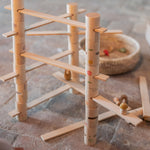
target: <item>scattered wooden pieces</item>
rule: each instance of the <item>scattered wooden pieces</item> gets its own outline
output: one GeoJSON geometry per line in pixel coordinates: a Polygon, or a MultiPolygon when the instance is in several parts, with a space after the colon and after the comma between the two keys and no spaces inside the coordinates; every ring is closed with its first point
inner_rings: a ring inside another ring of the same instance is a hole
{"type": "Polygon", "coordinates": [[[105,98],[101,96],[96,96],[98,97],[93,98],[93,100],[107,109],[108,109],[114,112],[119,116],[125,120],[129,123],[131,123],[135,126],[136,126],[142,122],[142,120],[132,113],[129,112],[127,115],[122,115],[120,112],[120,110],[118,106],[105,98]]]}
{"type": "Polygon", "coordinates": [[[140,90],[142,102],[143,114],[143,116],[145,120],[150,121],[150,102],[148,90],[146,78],[144,76],[140,76],[139,80],[140,90]]]}

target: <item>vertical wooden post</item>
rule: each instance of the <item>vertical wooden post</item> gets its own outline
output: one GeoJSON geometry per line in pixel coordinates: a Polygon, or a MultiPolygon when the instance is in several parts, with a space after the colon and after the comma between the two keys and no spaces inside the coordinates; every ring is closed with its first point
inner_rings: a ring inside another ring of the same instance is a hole
{"type": "Polygon", "coordinates": [[[97,104],[91,99],[94,97],[98,96],[98,81],[93,77],[99,74],[99,57],[100,39],[100,34],[95,32],[94,29],[95,29],[100,26],[99,23],[100,19],[100,15],[97,13],[88,13],[86,16],[86,66],[85,70],[86,70],[85,89],[85,117],[84,136],[84,143],[87,145],[94,145],[96,142],[97,123],[98,121],[98,113],[97,104]]]}
{"type": "Polygon", "coordinates": [[[21,52],[22,54],[25,50],[25,39],[24,22],[24,15],[18,12],[18,10],[24,9],[24,1],[22,0],[11,0],[12,20],[12,30],[18,33],[13,38],[13,50],[14,54],[13,56],[14,62],[13,66],[14,70],[18,75],[15,80],[16,88],[16,108],[20,113],[18,116],[18,120],[21,121],[22,121],[26,120],[27,116],[27,109],[26,105],[27,97],[27,87],[26,82],[25,65],[25,58],[23,57],[21,57],[21,52]]]}
{"type": "MultiPolygon", "coordinates": [[[[67,28],[68,26],[68,32],[72,34],[68,37],[68,49],[72,51],[73,53],[73,54],[69,56],[69,64],[79,66],[79,51],[78,36],[78,29],[77,27],[68,25],[67,28]]],[[[72,17],[68,18],[72,20],[77,20],[78,10],[78,8],[77,3],[68,3],[67,6],[67,13],[72,14],[72,17]]],[[[75,73],[76,72],[72,72],[71,71],[72,81],[78,82],[79,80],[79,74],[75,73]]],[[[79,93],[77,91],[73,90],[72,91],[74,94],[79,93]]]]}

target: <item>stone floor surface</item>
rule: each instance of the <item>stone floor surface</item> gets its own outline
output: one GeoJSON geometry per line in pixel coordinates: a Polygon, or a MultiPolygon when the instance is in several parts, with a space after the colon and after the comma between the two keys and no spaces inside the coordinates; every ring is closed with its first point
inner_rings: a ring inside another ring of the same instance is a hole
{"type": "MultiPolygon", "coordinates": [[[[11,80],[5,83],[0,83],[0,137],[5,139],[14,146],[19,147],[24,147],[25,150],[104,150],[150,150],[150,122],[144,122],[137,127],[128,124],[123,120],[118,117],[113,117],[101,122],[98,124],[97,141],[96,145],[92,147],[85,146],[83,139],[83,128],[57,138],[44,142],[40,139],[40,135],[42,134],[84,119],[84,97],[80,95],[72,95],[67,91],[53,98],[49,101],[38,106],[28,111],[28,118],[26,122],[18,122],[15,118],[11,118],[8,114],[8,112],[15,108],[15,88],[13,80],[11,80]]],[[[124,33],[136,39],[140,43],[141,49],[141,60],[135,69],[131,72],[121,75],[113,76],[106,82],[100,82],[99,90],[102,95],[112,100],[113,96],[119,96],[122,94],[126,94],[129,98],[129,103],[132,108],[136,108],[141,106],[141,101],[138,80],[140,75],[144,75],[147,79],[149,88],[150,90],[150,72],[149,68],[150,62],[150,48],[145,39],[145,31],[147,22],[150,20],[150,0],[90,0],[74,0],[76,1],[58,0],[53,1],[47,0],[42,1],[40,0],[25,0],[25,8],[39,11],[55,15],[65,13],[66,9],[66,3],[71,2],[77,2],[80,8],[85,8],[89,12],[97,12],[101,14],[101,25],[109,28],[110,29],[122,29],[124,33]]],[[[55,71],[62,70],[51,66],[45,66],[27,74],[28,86],[28,101],[30,101],[41,96],[46,93],[63,85],[64,84],[51,76],[55,71]]],[[[67,40],[66,36],[44,36],[42,37],[26,37],[26,49],[43,56],[49,56],[65,50],[67,49],[67,40]]],[[[10,38],[6,39],[0,35],[0,75],[6,74],[12,71],[12,55],[8,51],[12,46],[12,39],[10,38]]],[[[11,30],[11,16],[9,11],[2,8],[6,5],[10,3],[10,0],[0,0],[0,34],[7,32],[11,30]]],[[[66,26],[58,23],[55,23],[39,28],[39,30],[62,30],[66,29],[66,26]]],[[[42,20],[38,18],[25,16],[26,25],[42,20]]],[[[99,106],[99,112],[101,113],[107,111],[103,107],[99,106]]],[[[84,22],[84,13],[79,18],[80,21],[84,22]]],[[[27,60],[27,65],[35,62],[31,60],[27,60]]],[[[67,58],[63,58],[62,61],[67,61],[67,58]]]]}

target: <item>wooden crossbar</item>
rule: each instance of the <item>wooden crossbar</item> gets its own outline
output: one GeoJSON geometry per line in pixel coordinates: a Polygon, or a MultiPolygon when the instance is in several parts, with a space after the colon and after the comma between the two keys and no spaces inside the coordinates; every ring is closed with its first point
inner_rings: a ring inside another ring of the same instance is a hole
{"type": "Polygon", "coordinates": [[[55,72],[53,75],[53,76],[63,82],[68,85],[72,88],[84,95],[85,95],[85,87],[81,84],[76,82],[70,81],[72,80],[68,81],[64,79],[64,75],[60,72],[55,72]]]}
{"type": "Polygon", "coordinates": [[[28,36],[39,36],[52,35],[71,35],[71,34],[65,31],[30,31],[29,33],[29,31],[25,34],[28,36]]]}
{"type": "MultiPolygon", "coordinates": [[[[104,35],[107,34],[122,34],[124,32],[121,30],[108,30],[102,33],[100,33],[104,35]]],[[[85,35],[85,30],[80,30],[78,34],[81,35],[85,35]]]]}
{"type": "MultiPolygon", "coordinates": [[[[25,31],[27,31],[38,28],[39,27],[43,27],[41,26],[47,25],[56,21],[44,20],[43,21],[37,22],[33,24],[32,24],[25,28],[25,31]]],[[[16,35],[17,33],[13,31],[9,31],[11,32],[4,33],[3,36],[8,37],[10,37],[16,35]]],[[[66,13],[58,16],[64,18],[70,17],[73,15],[71,14],[66,13]]],[[[84,13],[86,10],[87,9],[79,9],[78,12],[78,14],[84,13]]],[[[6,5],[8,6],[5,6],[5,9],[11,10],[11,6],[10,5],[6,5]]]]}
{"type": "Polygon", "coordinates": [[[14,72],[12,72],[10,73],[0,77],[0,80],[4,82],[14,78],[18,76],[18,74],[14,72]]]}
{"type": "Polygon", "coordinates": [[[96,96],[98,97],[93,98],[93,100],[107,109],[108,109],[114,112],[119,116],[129,123],[131,123],[135,126],[136,126],[142,122],[144,120],[142,120],[132,113],[128,113],[127,115],[122,115],[120,112],[120,110],[118,106],[107,99],[101,96],[96,96]]]}
{"type": "MultiPolygon", "coordinates": [[[[45,141],[55,138],[62,135],[66,134],[70,132],[78,129],[84,127],[84,120],[82,120],[82,121],[74,123],[70,125],[54,130],[45,134],[41,135],[42,140],[45,141]]],[[[108,111],[103,113],[98,115],[98,121],[102,121],[114,116],[116,116],[116,114],[115,113],[111,111],[108,111]]],[[[138,108],[130,111],[129,112],[134,114],[138,116],[141,115],[142,115],[142,108],[138,108]]]]}
{"type": "MultiPolygon", "coordinates": [[[[28,72],[43,66],[44,65],[48,65],[42,62],[37,62],[35,63],[34,63],[26,67],[26,72],[28,72]]],[[[54,56],[48,57],[55,60],[56,60],[69,55],[73,53],[69,50],[65,50],[67,51],[64,51],[60,53],[56,54],[54,56]]],[[[18,76],[15,72],[11,72],[13,73],[10,73],[0,77],[0,80],[4,82],[14,78],[18,76]]],[[[12,53],[14,52],[12,50],[8,50],[12,53]]]]}
{"type": "Polygon", "coordinates": [[[40,12],[39,12],[32,10],[26,9],[22,9],[24,10],[19,10],[19,12],[24,14],[32,16],[37,17],[44,19],[53,21],[61,23],[66,24],[73,26],[79,27],[80,28],[84,28],[85,30],[86,26],[85,28],[85,23],[79,22],[80,21],[71,20],[63,18],[56,16],[51,15],[40,12]]]}
{"type": "Polygon", "coordinates": [[[139,80],[140,90],[142,102],[143,114],[144,119],[148,121],[150,121],[150,102],[148,89],[147,84],[146,78],[144,76],[140,76],[139,80]]]}
{"type": "MultiPolygon", "coordinates": [[[[65,86],[59,88],[46,94],[41,97],[34,100],[27,104],[27,108],[28,110],[42,103],[47,101],[51,98],[58,95],[59,94],[60,94],[69,89],[71,87],[69,85],[65,85],[65,86]]],[[[9,111],[9,115],[12,117],[16,117],[15,116],[19,115],[20,112],[16,111],[18,110],[14,110],[10,112],[9,111]]]]}
{"type": "Polygon", "coordinates": [[[28,52],[26,52],[22,54],[22,56],[35,60],[45,63],[51,65],[64,69],[66,69],[76,72],[80,74],[85,75],[85,72],[83,68],[71,65],[68,64],[63,62],[57,61],[53,59],[52,59],[42,56],[28,52]]]}
{"type": "MultiPolygon", "coordinates": [[[[67,63],[62,62],[54,60],[53,59],[42,56],[28,52],[26,52],[20,55],[34,60],[36,60],[42,62],[46,64],[52,65],[60,68],[65,69],[78,73],[82,75],[86,75],[85,71],[86,70],[82,68],[77,66],[67,64],[67,63]]],[[[108,76],[106,75],[101,74],[94,77],[100,80],[101,79],[102,81],[106,81],[108,78],[108,76]]]]}

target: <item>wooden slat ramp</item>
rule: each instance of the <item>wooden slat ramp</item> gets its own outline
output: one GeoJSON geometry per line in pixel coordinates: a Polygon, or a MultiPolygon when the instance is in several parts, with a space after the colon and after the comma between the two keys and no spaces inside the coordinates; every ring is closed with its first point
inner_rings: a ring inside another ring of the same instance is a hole
{"type": "Polygon", "coordinates": [[[116,114],[122,118],[127,122],[133,124],[135,126],[136,126],[142,122],[143,120],[139,118],[135,115],[134,114],[129,112],[127,115],[122,115],[120,112],[120,108],[118,106],[107,99],[99,95],[100,96],[98,96],[92,99],[95,101],[95,102],[101,105],[107,109],[108,109],[116,114]]]}

